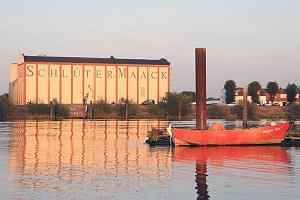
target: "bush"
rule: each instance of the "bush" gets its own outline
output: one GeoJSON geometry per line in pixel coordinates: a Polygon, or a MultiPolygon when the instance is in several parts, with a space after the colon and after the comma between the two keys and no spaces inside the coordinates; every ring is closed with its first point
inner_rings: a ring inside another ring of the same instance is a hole
{"type": "Polygon", "coordinates": [[[112,105],[107,104],[104,100],[103,101],[102,99],[98,101],[93,105],[94,109],[94,114],[102,118],[107,118],[107,116],[112,114],[113,110],[112,105]]]}
{"type": "Polygon", "coordinates": [[[39,104],[29,103],[28,105],[27,103],[26,109],[27,107],[27,112],[31,114],[32,115],[49,115],[50,113],[50,106],[45,104],[39,104]]]}
{"type": "Polygon", "coordinates": [[[288,113],[287,113],[289,118],[294,119],[299,119],[300,117],[300,104],[297,104],[293,103],[295,104],[290,104],[287,108],[288,113]]]}
{"type": "Polygon", "coordinates": [[[54,116],[58,117],[67,118],[69,117],[70,111],[67,107],[63,105],[58,103],[56,99],[53,99],[53,102],[52,100],[54,108],[53,111],[54,109],[53,113],[54,111],[54,116]]]}
{"type": "MultiPolygon", "coordinates": [[[[258,120],[262,117],[261,116],[258,109],[257,105],[253,103],[249,103],[248,101],[248,119],[251,120],[258,120]]],[[[236,105],[231,108],[231,112],[235,115],[236,115],[238,119],[242,119],[243,115],[243,105],[241,104],[237,104],[239,105],[236,105]]]]}
{"type": "Polygon", "coordinates": [[[191,106],[192,100],[191,96],[188,96],[184,94],[178,93],[167,93],[165,97],[163,97],[159,103],[164,110],[167,115],[172,116],[178,116],[180,111],[180,114],[183,116],[187,116],[191,114],[191,106]]]}
{"type": "Polygon", "coordinates": [[[243,115],[243,108],[242,104],[236,104],[238,105],[233,105],[235,106],[231,107],[231,111],[238,119],[242,119],[243,115]]]}
{"type": "Polygon", "coordinates": [[[207,112],[209,117],[213,119],[232,119],[236,117],[232,114],[232,113],[229,106],[223,105],[211,105],[207,107],[209,108],[208,109],[207,112]]]}
{"type": "Polygon", "coordinates": [[[122,98],[121,98],[118,105],[117,104],[117,109],[118,117],[121,118],[125,118],[126,116],[126,105],[128,106],[127,111],[128,109],[128,118],[135,118],[137,115],[138,108],[137,107],[134,103],[133,105],[133,101],[122,98]]]}
{"type": "Polygon", "coordinates": [[[147,110],[151,118],[161,118],[165,117],[166,113],[164,109],[163,109],[161,105],[150,105],[147,110]]]}
{"type": "Polygon", "coordinates": [[[13,106],[9,101],[8,95],[7,94],[5,95],[1,95],[0,98],[0,121],[2,121],[7,120],[9,116],[13,110],[13,106]]]}
{"type": "Polygon", "coordinates": [[[54,115],[56,114],[57,117],[68,118],[70,113],[69,109],[66,107],[60,104],[56,104],[55,106],[54,104],[54,115]]]}

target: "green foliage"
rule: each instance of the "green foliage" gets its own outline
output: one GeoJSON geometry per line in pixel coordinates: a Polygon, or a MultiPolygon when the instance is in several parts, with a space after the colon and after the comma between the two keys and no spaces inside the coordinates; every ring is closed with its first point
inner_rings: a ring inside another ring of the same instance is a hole
{"type": "Polygon", "coordinates": [[[288,116],[292,119],[299,119],[300,117],[300,104],[290,104],[287,109],[288,113],[288,116]]]}
{"type": "Polygon", "coordinates": [[[196,102],[196,93],[192,91],[184,91],[180,93],[183,94],[181,95],[187,96],[191,98],[192,102],[196,102]]]}
{"type": "Polygon", "coordinates": [[[226,103],[229,104],[233,102],[235,102],[235,93],[236,85],[234,81],[232,80],[227,80],[224,85],[226,99],[226,103]]]}
{"type": "Polygon", "coordinates": [[[252,103],[251,102],[248,106],[248,118],[251,120],[259,120],[260,118],[260,114],[258,108],[258,106],[256,104],[252,103]]]}
{"type": "Polygon", "coordinates": [[[149,140],[155,142],[153,141],[158,141],[159,140],[159,136],[160,134],[159,130],[152,127],[152,129],[150,132],[149,130],[147,136],[149,140]]]}
{"type": "Polygon", "coordinates": [[[267,86],[266,86],[268,94],[270,95],[270,99],[272,103],[272,106],[274,101],[274,100],[277,93],[279,89],[279,87],[277,83],[278,82],[268,82],[267,86]]]}
{"type": "Polygon", "coordinates": [[[2,121],[7,120],[9,116],[13,109],[13,105],[9,102],[9,99],[7,94],[3,95],[1,95],[0,98],[0,121],[2,121]]]}
{"type": "Polygon", "coordinates": [[[101,99],[102,100],[97,101],[94,105],[94,112],[95,112],[102,114],[110,114],[113,110],[111,106],[112,105],[107,104],[105,101],[101,99]]]}
{"type": "Polygon", "coordinates": [[[235,117],[232,113],[229,106],[223,105],[211,105],[209,106],[208,107],[208,111],[207,109],[208,116],[212,119],[233,119],[235,117]]]}
{"type": "Polygon", "coordinates": [[[30,103],[26,105],[27,112],[32,115],[49,115],[50,113],[50,106],[45,104],[40,104],[30,103]]]}
{"type": "Polygon", "coordinates": [[[296,85],[294,83],[292,84],[289,83],[287,86],[286,91],[287,96],[287,100],[290,104],[291,103],[295,102],[296,98],[296,96],[298,89],[296,85]]]}
{"type": "Polygon", "coordinates": [[[53,99],[52,103],[53,101],[54,111],[54,116],[59,117],[68,118],[70,113],[69,109],[65,106],[62,105],[58,103],[57,99],[53,99]]]}
{"type": "Polygon", "coordinates": [[[126,116],[126,107],[127,105],[128,118],[135,118],[137,115],[137,111],[138,111],[137,107],[134,103],[133,101],[127,99],[121,98],[118,105],[117,106],[118,117],[121,118],[125,118],[126,116]]]}
{"type": "MultiPolygon", "coordinates": [[[[260,118],[260,114],[258,108],[258,106],[256,104],[252,103],[248,103],[247,109],[248,111],[248,119],[251,120],[259,120],[260,118]]],[[[242,104],[238,104],[234,106],[231,109],[232,113],[237,116],[238,119],[242,119],[243,117],[243,106],[242,104]]]]}
{"type": "Polygon", "coordinates": [[[232,107],[231,108],[231,112],[235,115],[237,115],[235,116],[239,119],[242,119],[243,115],[243,108],[242,104],[237,104],[232,107]]]}
{"type": "Polygon", "coordinates": [[[179,114],[182,116],[186,116],[190,114],[191,112],[191,106],[192,100],[190,96],[187,96],[183,94],[177,93],[167,93],[167,95],[161,99],[160,104],[162,108],[163,108],[167,115],[172,116],[178,116],[179,114]]]}
{"type": "Polygon", "coordinates": [[[150,116],[150,117],[155,118],[161,118],[165,117],[166,113],[162,106],[160,105],[149,105],[148,108],[148,110],[147,110],[150,116]]]}
{"type": "Polygon", "coordinates": [[[251,97],[253,103],[260,104],[259,93],[258,95],[260,88],[261,90],[261,86],[259,82],[258,81],[254,81],[250,83],[249,82],[248,89],[248,93],[251,97]]]}

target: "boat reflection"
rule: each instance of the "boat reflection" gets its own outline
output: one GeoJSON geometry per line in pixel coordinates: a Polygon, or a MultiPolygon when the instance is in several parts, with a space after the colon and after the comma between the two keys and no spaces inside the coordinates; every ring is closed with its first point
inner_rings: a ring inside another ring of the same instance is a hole
{"type": "MultiPolygon", "coordinates": [[[[195,164],[196,179],[197,199],[208,199],[214,194],[208,190],[213,185],[207,184],[211,177],[226,173],[227,167],[232,169],[228,171],[240,170],[246,172],[240,177],[247,176],[248,171],[259,172],[254,174],[258,179],[262,175],[275,175],[275,180],[277,175],[290,173],[291,159],[286,150],[280,147],[177,147],[173,149],[169,148],[150,148],[143,143],[147,137],[147,131],[154,127],[162,129],[168,126],[168,121],[146,121],[142,120],[132,121],[96,121],[66,120],[64,121],[21,121],[12,123],[9,147],[9,160],[10,180],[15,186],[16,199],[26,199],[40,195],[45,191],[49,194],[68,194],[70,198],[76,198],[76,195],[84,195],[90,193],[98,193],[102,199],[113,199],[117,192],[122,198],[130,191],[132,196],[136,195],[136,191],[146,194],[150,190],[166,195],[166,200],[169,196],[166,191],[170,186],[170,182],[187,178],[184,173],[190,170],[190,163],[195,164]],[[184,162],[184,171],[181,175],[182,170],[173,165],[177,162],[184,162]],[[175,179],[178,173],[181,179],[175,179]],[[220,169],[216,174],[214,169],[220,169]]],[[[174,188],[180,192],[179,187],[174,188]]],[[[227,179],[229,175],[223,175],[227,179]]]]}
{"type": "Polygon", "coordinates": [[[209,193],[207,181],[208,175],[208,169],[217,168],[229,168],[241,170],[247,173],[252,171],[261,173],[266,174],[286,174],[290,172],[287,166],[291,166],[290,165],[291,160],[285,149],[280,147],[274,146],[250,146],[246,147],[176,147],[174,150],[174,160],[177,161],[191,162],[195,162],[196,167],[195,168],[196,176],[195,180],[198,197],[197,199],[205,200],[210,198],[209,193]]]}
{"type": "Polygon", "coordinates": [[[35,175],[59,178],[57,181],[70,181],[79,180],[86,176],[87,171],[97,177],[102,176],[114,176],[135,177],[139,179],[155,178],[156,179],[167,179],[170,175],[170,169],[172,157],[172,152],[169,148],[163,149],[150,149],[143,144],[146,138],[147,131],[153,127],[160,128],[165,128],[169,122],[163,121],[96,121],[68,120],[66,121],[27,121],[17,122],[12,125],[12,131],[10,143],[9,169],[12,176],[19,174],[27,176],[16,180],[19,183],[36,187],[44,187],[45,181],[38,182],[32,177],[35,175]]]}

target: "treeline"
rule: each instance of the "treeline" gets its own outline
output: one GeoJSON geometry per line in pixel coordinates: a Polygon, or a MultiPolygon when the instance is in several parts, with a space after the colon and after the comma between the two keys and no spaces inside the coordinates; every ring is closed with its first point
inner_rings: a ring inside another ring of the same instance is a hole
{"type": "Polygon", "coordinates": [[[108,119],[126,119],[124,118],[133,119],[142,118],[171,119],[193,118],[192,113],[191,104],[195,98],[195,92],[183,92],[181,93],[168,93],[160,100],[158,104],[138,105],[129,100],[123,99],[122,98],[118,104],[108,104],[101,100],[91,105],[86,105],[68,106],[59,104],[56,99],[53,99],[52,104],[52,114],[51,112],[51,105],[47,104],[40,104],[30,103],[24,106],[14,106],[9,101],[8,95],[2,95],[0,99],[0,120],[2,121],[10,119],[36,118],[45,119],[51,118],[50,112],[53,118],[69,118],[75,116],[71,114],[75,111],[80,113],[80,117],[85,114],[85,118],[87,112],[91,112],[91,118],[108,119]]]}
{"type": "MultiPolygon", "coordinates": [[[[0,96],[0,121],[5,121],[9,119],[13,119],[38,118],[47,119],[45,118],[50,118],[51,108],[52,107],[48,104],[38,104],[30,103],[25,106],[14,106],[14,105],[10,103],[8,94],[5,94],[0,96]]],[[[69,109],[65,106],[58,103],[56,99],[53,99],[52,110],[53,119],[54,118],[68,118],[70,113],[69,109]]]]}
{"type": "Polygon", "coordinates": [[[0,121],[5,121],[11,116],[13,109],[13,105],[9,102],[9,98],[8,94],[5,94],[0,96],[0,121]]]}
{"type": "Polygon", "coordinates": [[[93,114],[95,118],[117,118],[121,119],[126,117],[130,119],[139,118],[145,118],[168,119],[174,119],[191,118],[192,114],[191,103],[193,102],[194,94],[193,92],[186,92],[178,93],[172,92],[166,94],[159,102],[158,104],[140,105],[134,104],[134,102],[125,99],[121,99],[119,104],[106,104],[103,100],[96,102],[93,106],[93,114]]]}
{"type": "MultiPolygon", "coordinates": [[[[227,80],[224,85],[225,93],[225,102],[228,104],[233,103],[236,101],[235,96],[236,88],[236,84],[234,80],[227,80]]],[[[253,103],[260,104],[259,92],[262,88],[261,84],[257,81],[254,81],[248,84],[248,95],[251,96],[251,99],[253,103]]],[[[300,85],[299,88],[296,84],[292,83],[288,83],[288,84],[284,90],[287,96],[287,102],[291,104],[295,103],[297,99],[297,94],[298,94],[300,90],[300,85]]],[[[274,105],[274,101],[277,93],[278,93],[280,88],[279,87],[277,82],[273,81],[267,83],[266,88],[266,92],[269,94],[270,98],[271,104],[274,105]]]]}
{"type": "MultiPolygon", "coordinates": [[[[165,119],[170,120],[195,119],[195,105],[191,104],[195,101],[195,96],[194,92],[188,92],[174,93],[172,92],[163,97],[158,104],[142,105],[138,105],[131,101],[122,98],[119,104],[108,104],[103,101],[99,101],[93,104],[92,107],[88,107],[87,110],[92,109],[92,118],[101,119],[165,119]]],[[[0,98],[0,120],[2,121],[10,119],[24,119],[28,118],[33,119],[50,119],[51,106],[47,104],[35,104],[31,103],[24,106],[14,106],[9,103],[8,95],[2,95],[0,98]]],[[[286,117],[285,113],[287,113],[290,118],[299,119],[300,117],[300,104],[291,104],[283,110],[281,107],[272,107],[258,106],[253,103],[249,103],[248,108],[248,119],[253,120],[258,120],[264,118],[282,118],[286,117]]],[[[208,105],[207,112],[208,118],[215,119],[223,119],[234,120],[242,118],[242,104],[238,104],[233,106],[223,105],[208,105]]],[[[69,118],[74,117],[73,113],[76,106],[68,106],[59,104],[55,99],[52,102],[52,114],[53,118],[69,118]]],[[[83,112],[83,105],[76,105],[79,112],[83,112]]],[[[82,115],[76,117],[82,118],[82,115]]]]}

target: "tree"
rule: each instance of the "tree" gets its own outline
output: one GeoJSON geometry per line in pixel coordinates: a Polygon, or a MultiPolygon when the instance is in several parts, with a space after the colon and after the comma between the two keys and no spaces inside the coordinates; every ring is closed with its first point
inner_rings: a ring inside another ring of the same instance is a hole
{"type": "Polygon", "coordinates": [[[196,102],[196,93],[192,91],[182,91],[181,94],[187,96],[188,96],[193,100],[191,101],[196,102]]]}
{"type": "Polygon", "coordinates": [[[270,100],[272,104],[273,105],[275,98],[276,95],[279,89],[277,82],[268,82],[267,87],[266,85],[267,91],[267,92],[270,96],[270,100]]]}
{"type": "Polygon", "coordinates": [[[289,83],[287,86],[286,91],[287,96],[287,100],[289,103],[293,103],[296,99],[296,96],[298,89],[296,85],[294,83],[292,84],[289,83]]]}
{"type": "Polygon", "coordinates": [[[13,105],[9,102],[9,99],[7,94],[3,95],[1,95],[0,98],[0,121],[2,121],[7,120],[13,109],[13,105]]]}
{"type": "Polygon", "coordinates": [[[234,81],[232,80],[227,80],[224,85],[226,99],[226,103],[228,104],[234,102],[235,102],[235,93],[236,85],[234,81]]]}
{"type": "Polygon", "coordinates": [[[248,93],[251,97],[253,103],[260,104],[259,91],[261,88],[261,86],[259,82],[258,81],[254,81],[250,83],[249,82],[248,89],[248,93]]]}
{"type": "Polygon", "coordinates": [[[137,107],[132,100],[124,99],[126,98],[122,98],[119,100],[119,104],[117,104],[117,110],[119,119],[120,118],[124,118],[126,117],[126,105],[127,107],[127,111],[128,111],[127,115],[128,115],[127,117],[131,118],[135,118],[136,117],[138,113],[138,109],[137,107]]]}
{"type": "Polygon", "coordinates": [[[170,116],[185,116],[191,113],[191,105],[192,101],[191,97],[180,93],[176,93],[170,92],[164,97],[163,97],[159,103],[161,107],[166,111],[164,112],[170,116]]]}

